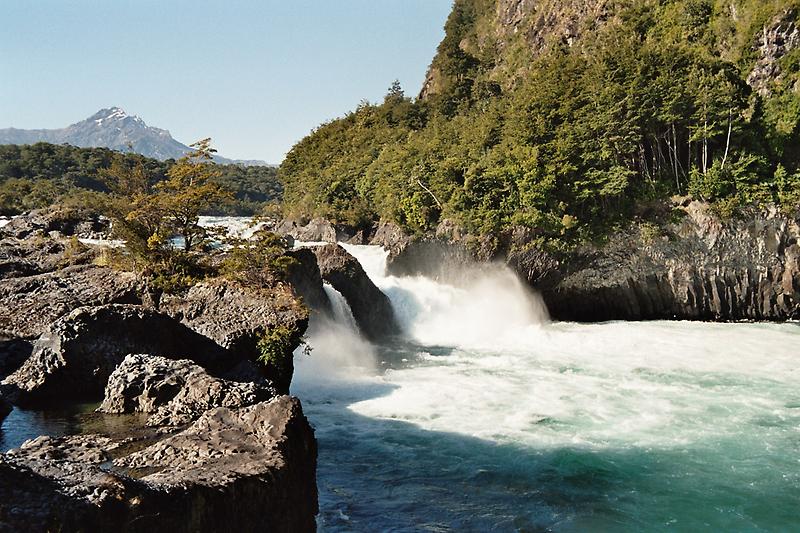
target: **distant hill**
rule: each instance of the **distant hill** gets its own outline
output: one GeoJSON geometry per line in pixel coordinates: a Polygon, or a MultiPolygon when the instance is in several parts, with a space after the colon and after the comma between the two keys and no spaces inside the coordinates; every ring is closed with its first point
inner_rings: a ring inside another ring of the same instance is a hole
{"type": "MultiPolygon", "coordinates": [[[[174,139],[167,130],[149,126],[138,116],[130,115],[117,106],[103,109],[86,119],[61,129],[38,129],[28,130],[12,128],[0,129],[0,144],[13,144],[18,145],[33,144],[37,142],[46,142],[54,144],[68,144],[79,147],[102,147],[125,152],[133,152],[159,160],[176,159],[191,151],[190,147],[174,139]]],[[[256,160],[232,160],[219,156],[214,159],[219,163],[228,164],[238,164],[246,166],[266,166],[267,162],[256,160]]]]}

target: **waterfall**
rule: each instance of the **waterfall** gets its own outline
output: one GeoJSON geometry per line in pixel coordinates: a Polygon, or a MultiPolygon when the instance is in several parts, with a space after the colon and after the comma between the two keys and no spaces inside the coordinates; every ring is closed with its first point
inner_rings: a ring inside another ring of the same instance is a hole
{"type": "Polygon", "coordinates": [[[303,381],[315,381],[348,378],[353,376],[374,374],[377,363],[375,347],[361,336],[349,305],[343,295],[332,286],[325,281],[323,288],[331,303],[333,313],[331,317],[318,314],[312,316],[306,338],[312,349],[310,356],[304,356],[301,347],[295,352],[296,372],[303,381]]]}
{"type": "Polygon", "coordinates": [[[343,245],[349,253],[358,259],[368,276],[389,298],[402,328],[413,340],[425,344],[483,348],[525,343],[538,333],[541,325],[548,321],[547,310],[539,295],[523,284],[507,266],[502,264],[459,265],[459,269],[470,274],[446,282],[421,276],[398,277],[386,275],[387,251],[378,246],[343,245]]]}
{"type": "Polygon", "coordinates": [[[351,309],[348,303],[342,294],[327,282],[323,282],[323,288],[331,304],[333,315],[333,319],[336,324],[346,329],[355,334],[358,334],[359,330],[351,309]]]}

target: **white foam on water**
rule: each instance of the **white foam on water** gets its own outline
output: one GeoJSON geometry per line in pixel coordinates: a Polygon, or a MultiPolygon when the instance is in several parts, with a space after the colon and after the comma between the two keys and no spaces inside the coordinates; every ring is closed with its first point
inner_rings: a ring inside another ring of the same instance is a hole
{"type": "Polygon", "coordinates": [[[345,245],[391,302],[410,342],[392,347],[403,356],[371,368],[340,363],[355,354],[383,358],[381,350],[359,351],[348,316],[338,312],[336,322],[348,332],[346,336],[330,328],[308,333],[315,352],[301,363],[292,388],[301,398],[320,439],[322,530],[349,531],[354,527],[389,528],[408,517],[408,509],[416,509],[442,530],[484,524],[486,530],[548,529],[565,531],[666,529],[785,530],[800,502],[800,392],[799,325],[674,322],[549,323],[540,301],[502,267],[485,270],[467,286],[456,286],[421,277],[386,276],[386,251],[376,247],[345,245]],[[469,504],[457,494],[468,490],[476,500],[469,504]],[[357,503],[369,497],[374,514],[357,503]],[[343,508],[353,524],[338,517],[343,508]]]}
{"type": "Polygon", "coordinates": [[[792,345],[800,341],[798,327],[789,325],[766,328],[745,324],[716,326],[681,323],[617,324],[598,326],[566,324],[540,329],[534,343],[529,333],[526,348],[493,352],[458,349],[448,356],[428,357],[422,365],[388,372],[381,378],[395,386],[390,394],[351,405],[352,410],[367,416],[404,420],[428,429],[461,433],[500,442],[518,442],[542,448],[577,444],[598,447],[670,447],[683,446],[716,436],[736,435],[761,415],[768,414],[789,419],[799,415],[786,406],[798,397],[795,384],[800,382],[800,373],[792,345]],[[761,337],[762,349],[754,350],[753,337],[761,337]]]}
{"type": "Polygon", "coordinates": [[[395,277],[386,275],[386,251],[379,247],[344,245],[361,263],[368,275],[389,297],[404,330],[419,345],[433,347],[434,356],[420,348],[417,364],[394,367],[371,379],[390,386],[388,394],[355,402],[348,408],[364,416],[402,420],[430,430],[455,432],[499,442],[517,442],[539,447],[578,445],[601,447],[638,446],[680,446],[716,435],[736,434],[749,421],[766,413],[785,417],[798,416],[788,405],[800,396],[794,384],[800,383],[800,366],[796,357],[800,328],[795,324],[720,324],[689,322],[658,322],[589,324],[549,323],[542,301],[523,287],[512,273],[502,266],[487,270],[469,286],[457,287],[422,277],[395,277]]]}
{"type": "Polygon", "coordinates": [[[207,228],[222,228],[226,229],[229,236],[247,239],[251,238],[256,232],[265,227],[266,223],[262,221],[256,222],[252,217],[244,216],[200,216],[198,222],[199,226],[207,228]]]}

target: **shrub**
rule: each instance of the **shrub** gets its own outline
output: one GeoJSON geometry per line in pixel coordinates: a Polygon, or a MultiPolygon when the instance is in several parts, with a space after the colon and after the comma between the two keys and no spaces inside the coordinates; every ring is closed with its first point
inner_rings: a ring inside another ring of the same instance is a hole
{"type": "Polygon", "coordinates": [[[255,233],[252,238],[248,240],[239,238],[229,239],[227,243],[231,247],[223,261],[221,269],[223,274],[229,278],[250,286],[261,287],[267,287],[278,281],[283,280],[291,267],[297,263],[295,259],[285,255],[288,248],[287,242],[279,236],[268,231],[260,230],[255,233]]]}

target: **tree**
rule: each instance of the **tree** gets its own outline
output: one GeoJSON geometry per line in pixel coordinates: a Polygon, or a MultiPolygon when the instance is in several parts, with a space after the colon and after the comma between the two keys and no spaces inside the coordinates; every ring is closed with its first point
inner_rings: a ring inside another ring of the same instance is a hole
{"type": "Polygon", "coordinates": [[[387,103],[394,102],[400,102],[404,100],[405,96],[404,92],[400,84],[399,80],[395,79],[390,86],[386,95],[383,101],[387,103]]]}
{"type": "Polygon", "coordinates": [[[231,193],[214,181],[220,174],[212,160],[214,151],[210,144],[211,140],[207,138],[192,144],[194,151],[179,159],[167,172],[167,179],[154,186],[154,192],[137,196],[134,201],[134,209],[128,216],[129,220],[138,222],[151,233],[149,239],[163,247],[170,237],[177,235],[182,238],[183,251],[189,252],[205,240],[206,230],[198,224],[200,215],[215,206],[232,200],[231,193]]]}

